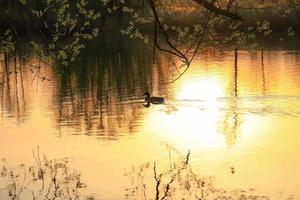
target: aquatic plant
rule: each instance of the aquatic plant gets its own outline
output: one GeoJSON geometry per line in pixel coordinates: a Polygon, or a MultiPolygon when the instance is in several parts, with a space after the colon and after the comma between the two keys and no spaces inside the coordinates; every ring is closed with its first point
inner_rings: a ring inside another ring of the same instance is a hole
{"type": "MultiPolygon", "coordinates": [[[[194,173],[190,164],[191,154],[189,151],[184,157],[178,150],[169,145],[165,145],[170,153],[169,167],[165,168],[161,167],[159,168],[158,163],[154,162],[153,165],[148,162],[138,167],[133,167],[128,173],[124,174],[130,178],[132,185],[126,189],[126,199],[144,199],[142,200],[151,199],[159,200],[168,199],[185,199],[218,200],[266,200],[271,198],[267,196],[256,194],[256,191],[252,189],[246,190],[241,189],[231,190],[226,190],[216,186],[214,182],[214,177],[208,176],[202,176],[194,173]],[[152,182],[148,181],[152,178],[152,182]]],[[[234,169],[230,170],[234,173],[234,169]]]]}
{"type": "Polygon", "coordinates": [[[67,158],[63,159],[48,159],[45,155],[41,156],[39,152],[39,147],[37,150],[33,152],[33,157],[36,164],[28,166],[25,164],[20,164],[15,167],[10,167],[5,159],[2,158],[0,172],[0,182],[2,187],[0,189],[0,195],[2,198],[15,200],[16,199],[33,199],[35,200],[42,199],[94,199],[93,195],[84,195],[84,188],[87,188],[86,184],[81,181],[81,174],[77,171],[70,168],[69,160],[67,158]]]}

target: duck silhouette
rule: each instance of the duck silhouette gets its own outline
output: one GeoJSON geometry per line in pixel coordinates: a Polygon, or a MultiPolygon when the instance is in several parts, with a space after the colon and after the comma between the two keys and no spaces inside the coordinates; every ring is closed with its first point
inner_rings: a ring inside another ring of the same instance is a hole
{"type": "Polygon", "coordinates": [[[164,103],[164,99],[163,97],[159,97],[153,96],[151,97],[149,92],[145,92],[143,96],[145,97],[145,102],[148,104],[152,103],[153,104],[160,104],[164,103]]]}

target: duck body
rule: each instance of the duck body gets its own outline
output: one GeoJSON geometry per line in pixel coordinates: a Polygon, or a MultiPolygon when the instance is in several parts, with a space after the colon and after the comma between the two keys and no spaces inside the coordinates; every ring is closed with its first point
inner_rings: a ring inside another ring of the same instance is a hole
{"type": "Polygon", "coordinates": [[[149,92],[145,92],[144,94],[145,100],[145,102],[155,104],[160,104],[164,103],[164,98],[162,97],[157,97],[153,96],[151,97],[149,92]]]}

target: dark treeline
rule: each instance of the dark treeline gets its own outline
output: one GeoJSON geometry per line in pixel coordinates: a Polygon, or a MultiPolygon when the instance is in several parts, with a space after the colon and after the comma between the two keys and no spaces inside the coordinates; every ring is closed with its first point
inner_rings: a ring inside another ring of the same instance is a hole
{"type": "MultiPolygon", "coordinates": [[[[39,32],[38,28],[43,30],[47,33],[44,22],[47,21],[47,27],[53,27],[55,24],[56,16],[52,13],[50,11],[55,5],[60,6],[64,4],[68,4],[68,0],[63,3],[55,3],[55,1],[51,1],[51,7],[47,7],[47,0],[0,0],[0,28],[2,32],[7,28],[13,26],[18,33],[26,33],[29,29],[34,32],[39,32]],[[41,17],[37,17],[32,11],[42,11],[46,9],[46,13],[41,13],[41,17]]],[[[151,14],[149,8],[149,2],[146,0],[126,0],[122,1],[118,0],[110,0],[106,2],[97,0],[87,0],[87,7],[100,14],[100,16],[93,24],[94,27],[99,28],[103,31],[119,31],[122,25],[127,25],[130,18],[127,13],[122,10],[123,9],[122,5],[142,13],[142,15],[147,15],[151,14]],[[114,7],[114,10],[110,11],[108,10],[114,7]]],[[[274,7],[268,7],[263,9],[259,8],[243,7],[237,9],[237,12],[249,23],[255,23],[260,20],[268,20],[272,25],[273,31],[278,32],[286,31],[291,26],[296,32],[300,32],[300,9],[297,5],[292,10],[288,7],[274,12],[277,8],[275,4],[274,7]]],[[[183,25],[192,26],[199,16],[194,11],[182,18],[177,18],[178,14],[164,16],[162,13],[161,17],[165,17],[166,22],[171,21],[183,25]]],[[[78,1],[69,4],[71,11],[73,6],[74,17],[78,11],[75,8],[78,1]]],[[[56,12],[59,8],[57,6],[56,12]]]]}
{"type": "Polygon", "coordinates": [[[139,39],[163,52],[169,53],[183,60],[183,64],[191,63],[193,59],[188,59],[188,54],[192,52],[196,55],[198,47],[217,46],[233,48],[259,48],[264,40],[279,43],[299,36],[300,6],[297,1],[293,1],[295,6],[289,2],[258,5],[253,4],[252,0],[244,1],[235,0],[229,1],[218,1],[214,3],[204,0],[177,0],[173,2],[148,0],[139,1],[135,0],[110,0],[106,1],[88,0],[9,0],[0,0],[0,49],[4,52],[12,52],[25,40],[32,44],[33,48],[37,50],[40,57],[54,58],[54,61],[64,66],[68,66],[78,58],[80,52],[88,45],[87,41],[93,41],[97,36],[101,37],[98,33],[117,32],[132,38],[139,39]],[[228,3],[233,2],[228,8],[222,6],[222,2],[228,3]],[[235,19],[229,16],[238,16],[235,19]]]}

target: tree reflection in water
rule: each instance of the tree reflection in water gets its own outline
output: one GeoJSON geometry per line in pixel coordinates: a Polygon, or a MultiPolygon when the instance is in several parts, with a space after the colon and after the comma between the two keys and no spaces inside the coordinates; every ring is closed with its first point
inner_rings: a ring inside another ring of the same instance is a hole
{"type": "Polygon", "coordinates": [[[1,165],[0,188],[0,199],[31,199],[35,200],[54,199],[88,199],[90,200],[95,198],[91,195],[84,195],[84,189],[86,188],[86,184],[81,182],[81,175],[78,171],[71,169],[67,158],[59,160],[55,159],[49,160],[45,155],[41,156],[39,152],[39,147],[33,154],[35,165],[27,166],[25,164],[21,164],[15,167],[9,167],[7,164],[5,159],[2,159],[1,165]]]}
{"type": "MultiPolygon", "coordinates": [[[[31,118],[31,114],[33,109],[41,106],[41,104],[34,104],[42,99],[42,107],[50,110],[54,126],[57,135],[61,135],[68,130],[72,130],[72,134],[84,134],[97,137],[104,139],[117,139],[121,133],[133,133],[140,126],[139,122],[142,118],[144,108],[141,103],[142,95],[145,91],[153,91],[153,84],[154,80],[164,80],[169,76],[163,69],[162,65],[152,66],[149,50],[139,44],[134,44],[122,39],[116,40],[112,40],[103,36],[103,39],[99,39],[99,43],[92,44],[82,53],[80,58],[72,67],[64,68],[55,65],[51,67],[33,52],[20,51],[17,55],[7,55],[4,62],[0,64],[0,118],[6,118],[10,117],[17,120],[20,124],[31,118]]],[[[167,93],[166,89],[159,84],[159,89],[163,93],[167,93]]]]}
{"type": "Polygon", "coordinates": [[[137,167],[133,167],[128,173],[124,174],[130,178],[132,186],[126,189],[126,199],[144,199],[142,200],[151,199],[159,200],[170,199],[185,199],[208,200],[254,200],[270,199],[269,197],[256,194],[252,188],[250,191],[240,189],[232,190],[231,191],[219,188],[214,183],[214,177],[199,176],[198,174],[194,173],[190,164],[191,153],[189,152],[184,156],[171,146],[166,145],[169,151],[169,165],[168,169],[159,168],[159,164],[154,162],[153,166],[149,162],[137,167]]]}

